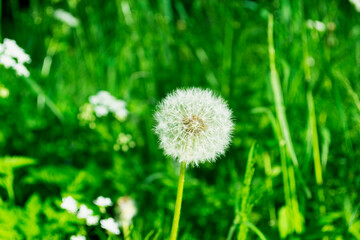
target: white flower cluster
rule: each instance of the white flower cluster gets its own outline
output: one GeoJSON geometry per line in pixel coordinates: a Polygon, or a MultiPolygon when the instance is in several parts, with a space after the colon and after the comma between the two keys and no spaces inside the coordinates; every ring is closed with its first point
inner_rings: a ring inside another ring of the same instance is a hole
{"type": "Polygon", "coordinates": [[[125,101],[117,99],[108,92],[106,91],[99,91],[97,94],[89,97],[89,101],[92,106],[93,106],[95,113],[97,117],[107,116],[110,112],[114,114],[118,120],[123,120],[127,117],[128,113],[125,101]]]}
{"type": "Polygon", "coordinates": [[[19,76],[23,76],[27,77],[31,76],[28,70],[24,65],[24,63],[30,63],[31,61],[30,57],[29,55],[25,53],[25,51],[16,44],[16,41],[5,38],[3,43],[1,44],[0,42],[0,65],[2,65],[6,68],[10,68],[14,69],[19,76]]]}
{"type": "Polygon", "coordinates": [[[109,219],[104,219],[100,221],[101,227],[114,234],[119,235],[120,233],[119,224],[112,218],[107,218],[109,219]]]}
{"type": "Polygon", "coordinates": [[[160,140],[160,147],[164,150],[165,154],[173,157],[187,164],[195,165],[207,161],[214,161],[220,155],[224,154],[225,150],[229,145],[233,128],[232,114],[225,101],[221,98],[214,95],[212,91],[194,88],[183,90],[177,90],[169,95],[159,104],[154,117],[157,123],[155,127],[155,131],[158,135],[160,140]]]}
{"type": "Polygon", "coordinates": [[[83,204],[82,203],[78,209],[78,205],[77,201],[70,196],[67,197],[62,199],[61,207],[71,213],[76,214],[79,219],[85,219],[88,226],[92,226],[97,224],[99,221],[100,217],[96,215],[93,215],[93,210],[89,209],[86,205],[83,204]]]}
{"type": "Polygon", "coordinates": [[[351,2],[355,8],[357,12],[360,12],[360,0],[349,0],[350,4],[351,2]]]}
{"type": "Polygon", "coordinates": [[[314,29],[318,31],[319,32],[324,32],[326,30],[326,26],[323,22],[316,20],[316,21],[309,19],[306,22],[306,26],[310,29],[314,29]]]}

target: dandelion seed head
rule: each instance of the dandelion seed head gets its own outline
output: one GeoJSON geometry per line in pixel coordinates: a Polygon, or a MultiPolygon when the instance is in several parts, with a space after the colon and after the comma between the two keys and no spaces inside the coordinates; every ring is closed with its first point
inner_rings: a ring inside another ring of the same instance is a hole
{"type": "Polygon", "coordinates": [[[177,90],[170,94],[160,103],[154,116],[156,121],[155,132],[159,137],[160,143],[160,148],[164,149],[165,154],[173,157],[186,164],[195,165],[207,161],[215,161],[216,158],[224,153],[230,142],[231,138],[231,133],[233,129],[232,114],[225,101],[221,98],[214,95],[212,91],[198,88],[189,88],[191,89],[177,90]]]}

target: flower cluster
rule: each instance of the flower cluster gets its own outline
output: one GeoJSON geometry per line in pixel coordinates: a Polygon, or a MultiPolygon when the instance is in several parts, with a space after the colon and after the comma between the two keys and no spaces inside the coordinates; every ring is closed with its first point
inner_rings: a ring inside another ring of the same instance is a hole
{"type": "Polygon", "coordinates": [[[0,65],[2,65],[6,68],[10,68],[14,69],[19,76],[24,76],[29,78],[30,74],[28,70],[24,65],[26,63],[30,63],[31,61],[30,57],[29,55],[25,53],[25,51],[16,44],[16,41],[5,38],[3,44],[0,43],[0,65]]]}
{"type": "Polygon", "coordinates": [[[233,129],[232,114],[224,100],[216,96],[209,90],[204,90],[197,88],[191,88],[184,90],[177,90],[165,98],[158,106],[155,116],[156,123],[155,130],[159,137],[160,147],[165,150],[165,154],[173,157],[186,164],[197,165],[202,162],[209,161],[214,161],[218,156],[223,154],[230,142],[231,137],[231,133],[233,129]]]}
{"type": "MultiPolygon", "coordinates": [[[[104,219],[101,220],[99,215],[94,215],[93,209],[88,208],[85,204],[81,204],[78,208],[78,202],[70,196],[69,196],[62,199],[61,207],[71,213],[76,215],[79,219],[85,219],[88,226],[92,226],[96,225],[100,222],[101,227],[106,230],[116,235],[120,234],[120,231],[118,223],[116,223],[114,219],[110,218],[104,219]]],[[[92,202],[99,207],[101,212],[103,212],[102,209],[112,205],[112,202],[110,198],[106,198],[102,196],[100,196],[92,202]]],[[[82,239],[81,236],[72,236],[76,239],[82,239]]]]}
{"type": "Polygon", "coordinates": [[[134,141],[132,140],[132,136],[129,134],[120,133],[117,138],[116,142],[113,147],[115,151],[123,150],[121,151],[126,152],[131,148],[134,148],[136,145],[134,141]]]}
{"type": "Polygon", "coordinates": [[[117,99],[108,92],[106,91],[99,91],[97,94],[89,97],[89,101],[92,106],[93,106],[96,116],[99,117],[107,116],[110,112],[114,114],[117,119],[121,121],[125,119],[127,117],[128,113],[125,101],[117,99]]]}

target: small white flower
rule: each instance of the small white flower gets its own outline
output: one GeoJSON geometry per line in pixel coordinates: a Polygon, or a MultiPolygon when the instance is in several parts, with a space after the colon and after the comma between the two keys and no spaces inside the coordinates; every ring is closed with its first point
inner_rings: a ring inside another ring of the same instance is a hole
{"type": "Polygon", "coordinates": [[[62,9],[56,9],[54,13],[54,17],[58,20],[70,26],[70,27],[74,27],[78,26],[79,22],[80,21],[68,12],[62,9]]]}
{"type": "Polygon", "coordinates": [[[77,217],[81,219],[85,219],[92,215],[93,214],[93,210],[89,209],[86,205],[82,204],[79,209],[79,212],[77,213],[77,217]]]}
{"type": "Polygon", "coordinates": [[[165,154],[173,157],[187,164],[195,165],[207,161],[215,161],[216,158],[224,153],[230,142],[232,130],[233,130],[232,114],[223,98],[217,97],[209,90],[204,90],[197,88],[191,88],[184,90],[177,90],[169,95],[159,104],[154,117],[157,123],[155,130],[159,137],[160,143],[160,147],[164,150],[165,154]]]}
{"type": "Polygon", "coordinates": [[[29,77],[30,75],[30,73],[24,65],[17,63],[19,64],[17,64],[13,67],[18,75],[21,76],[29,77]]]}
{"type": "Polygon", "coordinates": [[[95,106],[94,109],[96,116],[99,117],[105,116],[107,115],[109,111],[108,110],[105,106],[99,105],[97,106],[95,106]]]}
{"type": "Polygon", "coordinates": [[[117,99],[108,92],[106,91],[99,91],[97,94],[89,97],[89,101],[91,105],[92,105],[97,116],[98,117],[106,116],[109,112],[114,113],[116,117],[119,121],[123,120],[127,117],[128,113],[127,109],[126,108],[126,102],[122,100],[117,99]]]}
{"type": "Polygon", "coordinates": [[[105,207],[112,206],[112,202],[110,198],[106,198],[102,196],[100,196],[95,200],[93,202],[94,204],[100,207],[105,207]]]}
{"type": "Polygon", "coordinates": [[[112,233],[118,235],[120,234],[120,231],[118,223],[117,224],[113,218],[107,218],[109,219],[104,219],[100,221],[100,223],[102,228],[107,230],[112,233]]]}
{"type": "Polygon", "coordinates": [[[316,20],[317,21],[314,21],[310,19],[309,18],[306,22],[307,27],[310,29],[314,29],[318,31],[319,32],[324,32],[326,29],[326,27],[324,23],[320,21],[316,20]]]}
{"type": "Polygon", "coordinates": [[[17,45],[15,40],[6,39],[5,37],[4,42],[4,50],[5,48],[4,55],[6,55],[17,59],[18,63],[22,64],[25,63],[30,63],[31,61],[30,56],[24,52],[24,50],[17,45]]]}
{"type": "Polygon", "coordinates": [[[61,208],[62,208],[68,211],[68,212],[75,213],[76,213],[78,209],[77,206],[77,201],[70,196],[67,197],[62,199],[62,201],[61,208]]]}
{"type": "Polygon", "coordinates": [[[93,216],[88,216],[86,219],[86,223],[88,226],[92,226],[97,224],[99,221],[100,217],[99,216],[95,216],[91,215],[93,216]]]}
{"type": "Polygon", "coordinates": [[[7,55],[0,55],[0,64],[4,66],[6,68],[11,68],[9,67],[14,68],[16,65],[16,61],[11,57],[7,55]]]}
{"type": "Polygon", "coordinates": [[[117,200],[117,204],[115,210],[117,217],[117,218],[120,222],[124,222],[128,224],[130,224],[137,212],[137,209],[134,200],[127,196],[123,197],[121,197],[117,200]]]}
{"type": "Polygon", "coordinates": [[[77,236],[74,235],[70,237],[70,240],[86,240],[86,237],[81,235],[75,235],[77,236]]]}

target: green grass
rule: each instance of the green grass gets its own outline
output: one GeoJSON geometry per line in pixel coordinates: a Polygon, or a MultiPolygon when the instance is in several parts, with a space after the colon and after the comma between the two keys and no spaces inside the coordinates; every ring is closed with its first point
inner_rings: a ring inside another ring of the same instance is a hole
{"type": "MultiPolygon", "coordinates": [[[[80,202],[92,206],[92,200],[101,195],[109,197],[115,202],[118,197],[128,195],[137,202],[138,212],[130,229],[130,239],[169,239],[180,164],[163,155],[153,130],[155,105],[168,93],[179,87],[197,86],[211,89],[228,101],[236,122],[231,149],[214,163],[187,169],[178,238],[183,240],[208,239],[331,239],[342,240],[360,239],[360,165],[359,161],[360,123],[360,13],[347,1],[334,0],[324,1],[179,1],[127,1],[123,0],[93,1],[68,0],[64,1],[0,1],[0,37],[14,39],[33,59],[28,66],[32,78],[18,78],[12,70],[0,66],[0,85],[10,90],[9,98],[0,98],[0,167],[0,201],[0,239],[69,239],[71,235],[86,234],[89,239],[107,239],[107,234],[99,226],[89,227],[82,221],[60,208],[61,197],[70,195],[80,202]],[[116,97],[126,101],[129,115],[122,123],[110,116],[97,119],[92,129],[78,118],[80,109],[98,90],[106,90],[116,97]],[[136,145],[125,152],[113,150],[119,133],[130,134],[136,145]],[[52,17],[56,9],[65,9],[79,20],[78,27],[72,27],[52,17]],[[307,27],[307,19],[323,21],[326,27],[324,33],[307,27]],[[248,179],[250,165],[254,165],[252,180],[248,179]]],[[[105,215],[115,217],[114,206],[105,215]]]]}

